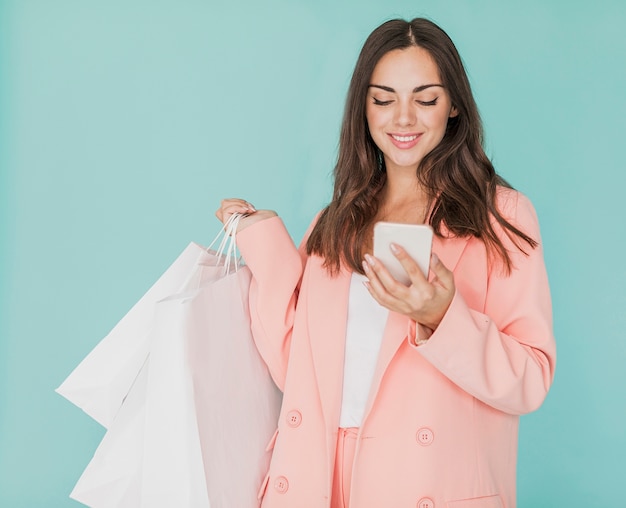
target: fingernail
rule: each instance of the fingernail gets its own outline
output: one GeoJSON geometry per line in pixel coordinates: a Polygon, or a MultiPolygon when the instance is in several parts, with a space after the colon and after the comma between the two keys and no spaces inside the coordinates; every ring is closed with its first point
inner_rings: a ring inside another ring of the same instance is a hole
{"type": "Polygon", "coordinates": [[[365,272],[369,272],[370,268],[369,264],[365,261],[363,261],[362,264],[363,268],[365,272]]]}
{"type": "Polygon", "coordinates": [[[390,250],[393,252],[391,253],[398,254],[400,252],[397,245],[396,244],[392,242],[391,244],[390,242],[390,250]]]}
{"type": "Polygon", "coordinates": [[[368,254],[365,254],[365,258],[368,264],[373,267],[375,263],[374,258],[368,254]]]}
{"type": "Polygon", "coordinates": [[[257,211],[253,205],[249,205],[248,207],[251,211],[255,212],[257,211]]]}
{"type": "Polygon", "coordinates": [[[439,263],[439,259],[437,255],[438,254],[433,253],[432,256],[432,260],[434,265],[435,264],[439,263]]]}

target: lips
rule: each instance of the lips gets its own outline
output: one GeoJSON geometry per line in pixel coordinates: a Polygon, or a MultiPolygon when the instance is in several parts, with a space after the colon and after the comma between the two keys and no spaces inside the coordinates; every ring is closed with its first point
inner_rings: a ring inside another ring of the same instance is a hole
{"type": "Polygon", "coordinates": [[[391,134],[392,138],[400,142],[409,142],[415,140],[417,137],[417,135],[408,135],[404,136],[391,134]]]}
{"type": "Polygon", "coordinates": [[[393,133],[388,134],[388,135],[395,146],[402,149],[407,149],[411,148],[416,145],[418,141],[422,134],[410,133],[403,134],[393,133]]]}

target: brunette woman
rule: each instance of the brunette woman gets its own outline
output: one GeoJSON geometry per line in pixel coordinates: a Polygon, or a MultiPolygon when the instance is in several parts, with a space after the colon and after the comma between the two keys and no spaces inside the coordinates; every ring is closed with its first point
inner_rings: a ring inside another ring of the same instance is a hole
{"type": "Polygon", "coordinates": [[[253,275],[250,297],[254,339],[284,397],[278,429],[268,447],[273,450],[271,466],[259,493],[265,508],[435,508],[514,508],[518,417],[540,407],[552,382],[555,362],[550,298],[537,219],[530,201],[497,175],[482,146],[482,126],[459,53],[446,33],[427,19],[388,21],[373,31],[363,46],[350,85],[342,127],[332,202],[315,218],[299,250],[295,247],[278,216],[240,199],[225,199],[216,215],[224,222],[234,213],[248,214],[239,224],[238,246],[253,275]],[[392,249],[411,279],[409,286],[398,282],[372,254],[372,228],[377,221],[431,225],[435,235],[428,279],[399,244],[392,249]]]}

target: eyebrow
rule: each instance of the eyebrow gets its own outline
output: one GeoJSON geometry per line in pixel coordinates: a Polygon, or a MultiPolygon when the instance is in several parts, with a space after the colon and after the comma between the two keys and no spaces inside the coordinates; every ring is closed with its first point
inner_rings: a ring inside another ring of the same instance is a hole
{"type": "MultiPolygon", "coordinates": [[[[444,88],[442,84],[431,83],[433,84],[427,84],[419,86],[413,89],[412,93],[417,93],[431,87],[440,87],[444,88]]],[[[374,84],[370,84],[369,87],[379,88],[379,89],[392,93],[396,93],[396,91],[392,88],[387,86],[374,84]]]]}

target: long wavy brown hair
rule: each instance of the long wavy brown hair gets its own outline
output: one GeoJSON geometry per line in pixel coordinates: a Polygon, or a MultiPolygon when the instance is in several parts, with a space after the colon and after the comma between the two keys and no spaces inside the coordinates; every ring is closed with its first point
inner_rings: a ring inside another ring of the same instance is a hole
{"type": "Polygon", "coordinates": [[[338,160],[334,170],[334,190],[331,203],[322,211],[307,241],[307,253],[320,255],[331,273],[337,273],[343,263],[356,272],[363,273],[361,263],[381,201],[386,181],[384,162],[369,132],[366,116],[366,98],[372,74],[377,63],[388,52],[415,46],[426,49],[437,64],[442,82],[459,114],[449,119],[444,137],[437,147],[424,157],[417,169],[417,179],[427,193],[430,211],[426,220],[438,236],[443,236],[444,225],[448,234],[462,237],[473,236],[482,239],[491,257],[502,259],[509,274],[513,266],[510,256],[494,229],[494,220],[522,252],[524,243],[533,248],[537,245],[535,241],[503,218],[496,206],[496,186],[511,187],[496,171],[484,151],[482,123],[460,55],[449,36],[433,22],[420,17],[409,22],[399,19],[386,22],[374,30],[367,39],[358,58],[348,92],[340,136],[338,160]]]}

